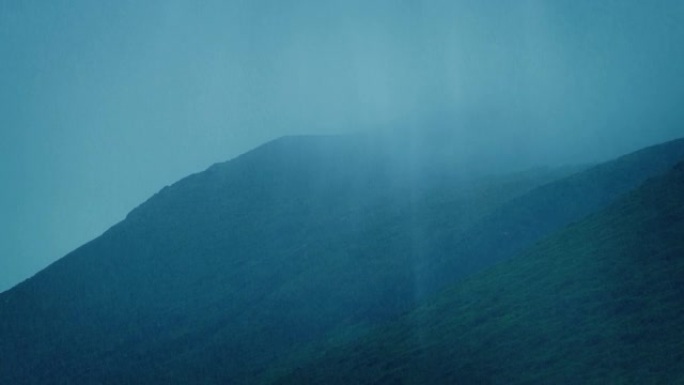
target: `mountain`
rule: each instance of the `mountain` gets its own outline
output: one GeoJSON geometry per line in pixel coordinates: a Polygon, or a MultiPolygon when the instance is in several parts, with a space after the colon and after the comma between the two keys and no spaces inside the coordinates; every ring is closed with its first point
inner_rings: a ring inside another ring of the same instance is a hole
{"type": "Polygon", "coordinates": [[[407,240],[414,226],[463,228],[503,202],[569,171],[537,171],[508,176],[465,175],[461,168],[445,169],[429,166],[429,159],[401,145],[385,147],[365,137],[289,137],[276,140],[231,161],[217,165],[166,187],[97,239],[85,244],[27,281],[0,295],[0,356],[0,382],[16,383],[93,383],[104,380],[116,383],[186,382],[193,378],[243,379],[292,347],[348,323],[377,323],[413,306],[412,262],[407,240]]]}
{"type": "Polygon", "coordinates": [[[639,186],[646,178],[663,173],[684,158],[684,140],[677,140],[640,150],[540,187],[507,202],[479,220],[467,230],[432,243],[436,247],[431,252],[435,259],[441,259],[438,270],[446,275],[442,281],[452,280],[456,277],[462,277],[510,257],[534,244],[538,240],[606,206],[626,192],[639,186]]]}
{"type": "Polygon", "coordinates": [[[309,357],[309,362],[289,371],[274,383],[279,384],[538,384],[671,384],[684,382],[684,330],[681,326],[684,322],[684,163],[680,163],[667,175],[649,180],[636,190],[605,209],[549,237],[521,255],[464,281],[393,323],[353,342],[332,347],[309,357]]]}
{"type": "Polygon", "coordinates": [[[409,309],[442,287],[512,255],[549,232],[602,207],[651,176],[662,173],[684,157],[684,140],[666,143],[572,175],[570,169],[493,175],[482,170],[478,157],[462,157],[451,163],[442,156],[432,160],[428,145],[412,146],[410,140],[387,145],[365,137],[287,137],[267,144],[233,160],[213,166],[165,188],[130,213],[126,219],[0,297],[0,382],[19,384],[106,383],[249,383],[273,361],[290,353],[293,349],[341,330],[365,329],[386,321],[409,309]],[[531,222],[517,230],[516,243],[500,242],[501,251],[493,259],[474,250],[486,250],[488,235],[497,240],[499,226],[531,222]],[[540,206],[545,214],[544,230],[531,218],[540,206]],[[565,211],[574,199],[580,199],[574,210],[565,211]]]}

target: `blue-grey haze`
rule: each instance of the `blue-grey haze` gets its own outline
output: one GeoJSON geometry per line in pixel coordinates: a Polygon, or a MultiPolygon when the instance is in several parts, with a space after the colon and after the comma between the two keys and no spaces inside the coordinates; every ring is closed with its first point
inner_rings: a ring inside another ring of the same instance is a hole
{"type": "Polygon", "coordinates": [[[489,146],[522,145],[548,162],[563,163],[597,160],[684,135],[684,0],[522,0],[518,1],[392,0],[251,0],[166,1],[0,0],[0,262],[0,291],[5,290],[122,219],[127,212],[163,186],[218,161],[228,159],[281,135],[362,131],[377,127],[453,123],[458,135],[474,138],[484,135],[489,146]],[[477,120],[486,117],[484,124],[455,124],[477,120]],[[493,115],[496,128],[486,128],[493,115]]]}

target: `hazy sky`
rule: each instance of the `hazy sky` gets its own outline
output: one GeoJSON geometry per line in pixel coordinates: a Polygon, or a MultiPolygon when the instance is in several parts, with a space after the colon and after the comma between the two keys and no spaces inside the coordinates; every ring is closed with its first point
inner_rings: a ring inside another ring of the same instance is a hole
{"type": "MultiPolygon", "coordinates": [[[[267,140],[287,134],[345,132],[453,117],[458,121],[495,120],[508,130],[497,134],[546,148],[550,159],[561,162],[605,158],[650,144],[684,135],[684,1],[602,0],[471,0],[379,0],[219,0],[110,1],[72,0],[0,0],[0,243],[0,291],[9,288],[86,241],[96,237],[163,186],[217,162],[227,160],[267,140]]],[[[470,135],[493,134],[480,126],[470,135]]]]}

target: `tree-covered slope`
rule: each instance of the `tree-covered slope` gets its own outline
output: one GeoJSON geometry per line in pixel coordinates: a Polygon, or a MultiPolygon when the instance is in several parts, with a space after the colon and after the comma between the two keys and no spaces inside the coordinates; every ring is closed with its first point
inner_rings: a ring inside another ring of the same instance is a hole
{"type": "Polygon", "coordinates": [[[352,343],[330,348],[298,369],[291,369],[275,383],[280,384],[326,383],[333,384],[672,384],[684,382],[684,327],[684,227],[684,164],[680,164],[667,175],[650,180],[618,202],[546,239],[524,254],[466,280],[392,324],[352,343]]]}

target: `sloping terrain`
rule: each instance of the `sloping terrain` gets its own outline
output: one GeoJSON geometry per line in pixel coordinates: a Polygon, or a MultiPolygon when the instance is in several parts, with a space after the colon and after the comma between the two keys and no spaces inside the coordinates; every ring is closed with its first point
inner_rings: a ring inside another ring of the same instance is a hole
{"type": "Polygon", "coordinates": [[[217,165],[163,189],[103,235],[71,253],[32,278],[0,296],[0,356],[0,381],[12,383],[146,383],[186,382],[193,378],[233,380],[250,377],[252,372],[293,346],[347,323],[376,323],[407,309],[414,303],[410,233],[419,227],[461,229],[505,201],[566,172],[536,172],[498,177],[469,176],[430,168],[422,159],[404,158],[355,137],[296,137],[277,140],[231,161],[217,165]]]}
{"type": "MultiPolygon", "coordinates": [[[[436,270],[444,274],[444,279],[432,279],[437,282],[451,281],[455,278],[466,276],[514,255],[531,246],[537,241],[574,222],[606,206],[626,192],[639,186],[645,179],[665,172],[678,162],[684,159],[684,140],[680,139],[641,150],[621,157],[540,187],[507,202],[479,220],[463,232],[449,234],[438,241],[431,242],[437,247],[431,253],[438,262],[436,270]]],[[[434,273],[438,278],[441,273],[434,273]]]]}
{"type": "Polygon", "coordinates": [[[468,279],[390,325],[352,343],[329,349],[305,365],[280,378],[277,384],[325,383],[330,384],[671,384],[684,382],[684,330],[681,326],[684,322],[684,164],[680,164],[665,176],[653,179],[606,209],[548,238],[524,254],[468,279]]]}
{"type": "Polygon", "coordinates": [[[504,259],[549,232],[602,206],[647,178],[664,171],[684,157],[684,140],[650,148],[549,184],[564,173],[540,171],[503,176],[469,172],[479,160],[461,161],[453,167],[434,167],[425,154],[412,154],[410,149],[390,150],[353,137],[291,137],[275,141],[226,163],[218,164],[162,190],[100,237],[79,248],[24,283],[0,295],[0,382],[19,384],[104,383],[248,383],[270,363],[296,347],[351,325],[357,328],[376,325],[406,311],[438,288],[497,261],[475,252],[476,246],[462,247],[461,239],[473,239],[473,245],[486,245],[487,234],[503,224],[524,223],[542,206],[550,219],[541,226],[522,226],[515,248],[502,241],[496,259],[504,259]],[[559,216],[572,199],[583,198],[575,210],[559,216]],[[480,237],[462,237],[477,230],[480,237]],[[592,192],[585,197],[575,195],[582,192],[592,192]]]}

